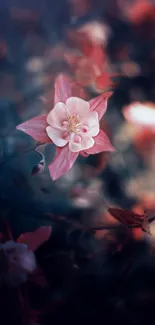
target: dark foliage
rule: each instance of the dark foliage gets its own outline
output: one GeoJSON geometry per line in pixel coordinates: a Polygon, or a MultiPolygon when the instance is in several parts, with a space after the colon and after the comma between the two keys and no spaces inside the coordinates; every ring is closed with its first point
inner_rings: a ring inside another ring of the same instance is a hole
{"type": "MultiPolygon", "coordinates": [[[[0,289],[0,324],[7,325],[67,324],[114,324],[139,325],[151,323],[154,319],[155,293],[155,257],[154,244],[149,244],[144,239],[136,240],[131,230],[124,225],[111,227],[100,241],[96,236],[101,230],[95,231],[98,208],[97,204],[88,209],[76,208],[69,197],[73,187],[82,183],[83,187],[87,188],[89,184],[89,178],[93,180],[94,175],[85,173],[86,169],[92,170],[99,167],[98,156],[94,155],[86,159],[80,158],[77,164],[82,171],[80,175],[65,187],[61,183],[54,183],[50,178],[47,166],[49,161],[53,159],[55,152],[54,146],[50,144],[37,149],[38,144],[27,135],[15,130],[16,125],[43,112],[43,106],[40,97],[45,95],[52,88],[56,74],[63,70],[70,72],[68,67],[64,60],[53,60],[46,68],[42,75],[33,73],[26,69],[28,61],[33,58],[42,58],[44,54],[59,44],[67,44],[67,30],[73,31],[87,23],[96,20],[104,21],[109,25],[111,32],[107,47],[109,61],[121,71],[121,63],[129,60],[137,64],[140,70],[140,75],[123,76],[115,90],[113,97],[110,99],[107,120],[113,140],[123,123],[122,107],[127,105],[134,100],[141,100],[141,93],[144,100],[153,102],[155,98],[155,64],[155,44],[153,36],[154,24],[154,15],[150,16],[136,26],[130,21],[125,20],[115,1],[92,1],[89,10],[82,16],[74,20],[72,16],[71,6],[67,0],[20,1],[14,0],[1,0],[0,7],[0,218],[9,222],[14,238],[25,232],[32,231],[43,225],[52,225],[52,235],[49,241],[43,244],[35,253],[39,268],[43,274],[46,284],[40,280],[39,284],[30,280],[17,288],[11,288],[5,284],[0,289]],[[94,226],[88,226],[90,218],[94,226]],[[48,83],[44,80],[49,76],[48,83]]],[[[103,195],[112,203],[124,209],[131,209],[138,201],[138,194],[129,195],[127,188],[129,181],[141,173],[145,173],[149,168],[143,156],[136,149],[135,143],[129,141],[128,145],[118,150],[116,154],[117,164],[111,158],[107,163],[106,168],[97,175],[102,184],[103,195]]],[[[4,223],[0,222],[0,231],[5,232],[4,223]]],[[[122,222],[122,215],[115,219],[122,222]]]]}

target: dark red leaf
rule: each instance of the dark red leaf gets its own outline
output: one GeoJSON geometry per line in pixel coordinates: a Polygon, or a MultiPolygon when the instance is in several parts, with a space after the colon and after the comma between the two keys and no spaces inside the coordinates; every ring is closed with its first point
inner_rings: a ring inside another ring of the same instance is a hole
{"type": "Polygon", "coordinates": [[[18,239],[17,238],[17,242],[22,243],[24,243],[28,245],[29,250],[34,251],[40,247],[44,242],[48,240],[51,234],[52,229],[51,226],[45,226],[38,228],[36,231],[32,232],[25,233],[20,235],[18,239]]]}
{"type": "Polygon", "coordinates": [[[138,225],[137,226],[142,224],[144,217],[144,215],[140,215],[133,212],[132,211],[124,210],[117,208],[108,208],[108,212],[117,220],[123,224],[129,225],[132,226],[132,225],[134,226],[138,225]]]}

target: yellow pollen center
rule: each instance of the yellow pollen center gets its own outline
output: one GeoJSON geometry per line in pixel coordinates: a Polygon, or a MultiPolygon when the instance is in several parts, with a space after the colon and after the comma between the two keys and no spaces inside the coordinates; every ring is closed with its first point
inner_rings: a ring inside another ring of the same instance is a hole
{"type": "Polygon", "coordinates": [[[68,129],[70,133],[71,132],[77,133],[77,129],[79,125],[80,127],[80,120],[78,115],[72,115],[74,116],[69,116],[67,121],[68,125],[68,129]]]}

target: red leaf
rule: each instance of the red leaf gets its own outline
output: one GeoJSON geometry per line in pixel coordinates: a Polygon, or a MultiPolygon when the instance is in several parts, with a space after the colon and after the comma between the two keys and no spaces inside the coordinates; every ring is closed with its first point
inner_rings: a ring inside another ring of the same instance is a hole
{"type": "Polygon", "coordinates": [[[132,211],[124,210],[117,208],[109,208],[108,211],[114,218],[123,224],[130,225],[137,225],[137,226],[142,224],[144,217],[144,215],[140,215],[133,212],[132,211]]]}
{"type": "Polygon", "coordinates": [[[21,124],[16,127],[19,130],[24,132],[29,135],[35,140],[39,142],[44,143],[52,142],[47,135],[46,130],[47,125],[46,118],[48,116],[44,115],[40,115],[42,116],[38,116],[21,124]]]}
{"type": "Polygon", "coordinates": [[[95,111],[98,113],[99,121],[102,118],[105,113],[107,109],[107,103],[109,98],[112,94],[112,92],[108,92],[103,94],[102,94],[93,99],[89,101],[90,105],[90,109],[91,111],[95,111]]]}
{"type": "Polygon", "coordinates": [[[66,173],[71,169],[79,154],[80,153],[74,153],[69,150],[69,146],[67,144],[65,147],[61,148],[57,147],[56,151],[56,155],[54,160],[49,166],[49,168],[50,174],[53,180],[55,180],[57,179],[66,173]]]}
{"type": "Polygon", "coordinates": [[[27,245],[28,245],[29,250],[34,251],[40,247],[44,242],[48,240],[51,234],[52,229],[51,226],[43,226],[39,228],[36,231],[32,232],[25,233],[20,235],[18,239],[17,240],[18,243],[23,243],[27,245]]]}
{"type": "Polygon", "coordinates": [[[55,85],[55,89],[54,104],[61,102],[66,103],[66,101],[68,98],[72,96],[72,85],[69,81],[69,78],[65,75],[61,74],[56,78],[55,85]]]}
{"type": "Polygon", "coordinates": [[[89,149],[84,151],[87,155],[92,154],[97,154],[104,151],[115,151],[115,149],[110,142],[106,134],[101,130],[100,130],[99,134],[95,137],[94,138],[95,143],[94,146],[89,149]]]}

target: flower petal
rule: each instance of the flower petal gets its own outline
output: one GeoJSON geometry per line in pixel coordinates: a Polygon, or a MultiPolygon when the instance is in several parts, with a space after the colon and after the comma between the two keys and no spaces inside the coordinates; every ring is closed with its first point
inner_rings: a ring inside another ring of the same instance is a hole
{"type": "MultiPolygon", "coordinates": [[[[81,85],[77,82],[68,76],[64,75],[61,75],[63,79],[64,87],[64,88],[67,87],[67,98],[71,97],[71,96],[75,97],[79,97],[85,99],[89,98],[87,93],[81,85]]],[[[66,99],[64,100],[63,101],[64,96],[60,96],[58,97],[55,93],[55,99],[54,103],[56,104],[58,102],[62,102],[66,103],[66,99]]],[[[60,91],[62,91],[61,86],[60,84],[60,91]]],[[[55,82],[55,88],[57,88],[57,86],[55,82]]],[[[58,80],[58,82],[62,83],[61,82],[61,80],[58,80]]],[[[76,67],[74,68],[77,68],[77,63],[76,61],[76,67]]],[[[61,77],[59,76],[56,80],[57,83],[57,79],[61,77]]],[[[78,60],[79,62],[79,58],[78,56],[78,60]]]]}
{"type": "Polygon", "coordinates": [[[71,98],[72,92],[72,85],[69,81],[69,79],[65,74],[61,74],[56,78],[55,85],[55,89],[54,102],[55,104],[59,102],[67,103],[66,102],[66,101],[70,96],[71,98]]]}
{"type": "Polygon", "coordinates": [[[44,143],[52,142],[51,141],[49,137],[48,138],[46,131],[47,123],[46,119],[47,117],[46,115],[42,115],[31,119],[17,126],[16,129],[17,129],[24,132],[29,135],[34,139],[39,142],[44,143]]]}
{"type": "Polygon", "coordinates": [[[86,154],[95,154],[105,151],[115,151],[115,149],[110,142],[106,134],[101,130],[100,130],[99,134],[95,137],[94,138],[95,143],[93,147],[87,150],[85,150],[86,154]]]}
{"type": "Polygon", "coordinates": [[[112,94],[112,92],[108,92],[106,93],[105,93],[89,101],[90,105],[90,110],[92,111],[96,111],[98,114],[99,121],[102,118],[105,113],[107,109],[107,102],[109,98],[112,94]]]}
{"type": "Polygon", "coordinates": [[[93,111],[95,112],[90,112],[87,117],[84,121],[84,126],[85,124],[88,128],[87,134],[88,134],[93,137],[96,136],[99,132],[99,121],[97,112],[93,111]]]}
{"type": "Polygon", "coordinates": [[[58,128],[54,128],[50,126],[49,125],[46,129],[47,133],[49,137],[53,142],[56,146],[62,147],[66,145],[68,142],[68,140],[64,139],[63,138],[64,131],[62,129],[58,128]]]}
{"type": "Polygon", "coordinates": [[[85,157],[85,158],[89,156],[90,155],[85,152],[85,151],[81,151],[80,154],[81,156],[85,157]]]}
{"type": "Polygon", "coordinates": [[[53,180],[55,180],[57,179],[69,171],[72,167],[74,163],[77,158],[79,153],[74,153],[69,150],[69,146],[67,144],[66,146],[62,148],[58,148],[57,146],[56,156],[54,160],[49,166],[49,168],[50,174],[53,180]]]}
{"type": "Polygon", "coordinates": [[[51,226],[43,226],[39,228],[36,231],[32,232],[28,232],[20,235],[17,240],[18,243],[23,243],[27,245],[29,250],[34,251],[46,241],[48,240],[51,234],[52,229],[51,226]]]}
{"type": "Polygon", "coordinates": [[[78,142],[76,140],[77,135],[73,134],[72,133],[71,138],[69,142],[69,148],[71,152],[79,152],[83,150],[89,149],[89,148],[93,147],[94,143],[94,139],[89,135],[84,134],[80,134],[81,140],[82,141],[78,142]]]}
{"type": "Polygon", "coordinates": [[[35,256],[33,252],[32,251],[28,251],[26,252],[20,256],[20,265],[26,272],[31,273],[36,269],[37,265],[35,256]]]}
{"type": "Polygon", "coordinates": [[[90,109],[90,107],[89,102],[86,101],[80,98],[76,97],[71,97],[66,101],[67,111],[68,109],[68,114],[71,115],[77,114],[82,117],[86,116],[88,113],[90,109]]]}
{"type": "Polygon", "coordinates": [[[3,244],[1,244],[1,249],[3,246],[4,251],[5,249],[6,254],[11,256],[13,255],[11,255],[13,251],[19,254],[21,254],[25,252],[26,250],[27,252],[27,245],[24,243],[20,243],[22,244],[17,243],[12,240],[10,240],[8,241],[3,244]]]}
{"type": "Polygon", "coordinates": [[[47,122],[50,126],[60,128],[62,128],[62,125],[63,121],[66,121],[68,117],[67,108],[65,104],[61,102],[57,103],[54,107],[49,113],[47,117],[47,122]]]}

